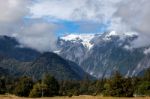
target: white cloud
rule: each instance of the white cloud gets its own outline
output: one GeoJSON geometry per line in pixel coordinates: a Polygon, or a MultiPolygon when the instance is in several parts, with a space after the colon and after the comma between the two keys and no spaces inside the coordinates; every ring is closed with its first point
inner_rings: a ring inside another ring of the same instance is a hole
{"type": "Polygon", "coordinates": [[[40,18],[46,16],[48,16],[53,19],[65,20],[72,21],[88,21],[105,22],[109,20],[107,19],[110,19],[115,11],[116,10],[114,6],[120,0],[45,0],[35,4],[31,8],[32,17],[35,18],[40,18]]]}
{"type": "Polygon", "coordinates": [[[56,38],[54,34],[54,32],[57,27],[55,24],[51,24],[43,22],[37,22],[39,21],[35,22],[34,22],[26,26],[22,27],[20,31],[14,35],[17,39],[18,37],[19,42],[25,46],[26,47],[27,47],[31,48],[36,49],[41,52],[54,50],[56,48],[55,44],[56,46],[55,42],[56,44],[56,38]]]}
{"type": "Polygon", "coordinates": [[[0,17],[0,22],[10,23],[11,22],[15,22],[21,20],[26,14],[27,13],[29,12],[27,8],[27,5],[29,5],[29,0],[0,0],[0,14],[1,12],[0,17]]]}
{"type": "Polygon", "coordinates": [[[49,51],[54,49],[55,47],[55,42],[56,38],[54,34],[54,30],[55,30],[57,26],[54,24],[47,23],[41,19],[35,20],[33,19],[26,22],[27,20],[25,19],[24,18],[29,15],[29,8],[32,4],[31,0],[0,0],[0,35],[15,36],[20,43],[25,47],[29,47],[37,50],[41,52],[45,51],[49,51]]]}
{"type": "MultiPolygon", "coordinates": [[[[117,9],[116,16],[114,17],[118,17],[121,18],[121,23],[125,23],[126,25],[126,27],[130,28],[130,29],[139,33],[139,38],[133,42],[132,43],[133,47],[137,48],[138,47],[142,47],[150,45],[150,39],[149,41],[150,35],[150,27],[149,29],[150,23],[150,10],[149,12],[150,6],[150,0],[125,0],[121,2],[120,3],[118,7],[118,11],[117,9]]],[[[122,26],[118,26],[118,28],[120,27],[122,26]]]]}
{"type": "Polygon", "coordinates": [[[18,27],[20,27],[23,22],[23,19],[25,15],[29,12],[29,9],[27,8],[29,5],[29,0],[0,0],[0,35],[10,35],[18,29],[18,27]]]}

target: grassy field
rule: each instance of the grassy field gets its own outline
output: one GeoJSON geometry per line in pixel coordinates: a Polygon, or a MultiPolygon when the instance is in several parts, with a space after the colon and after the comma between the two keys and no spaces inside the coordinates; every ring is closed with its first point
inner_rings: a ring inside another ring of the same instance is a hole
{"type": "Polygon", "coordinates": [[[150,97],[142,97],[128,98],[124,98],[112,97],[108,97],[94,96],[74,96],[70,98],[71,97],[54,97],[48,98],[50,97],[46,98],[27,98],[19,97],[11,95],[0,95],[0,99],[150,99],[150,97]]]}

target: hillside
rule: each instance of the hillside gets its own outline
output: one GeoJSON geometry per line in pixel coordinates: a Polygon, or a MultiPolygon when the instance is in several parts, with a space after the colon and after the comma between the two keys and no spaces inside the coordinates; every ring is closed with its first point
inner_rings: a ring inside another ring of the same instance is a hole
{"type": "Polygon", "coordinates": [[[43,74],[47,73],[52,75],[56,77],[57,79],[62,80],[80,80],[85,79],[83,78],[87,75],[89,75],[83,71],[78,65],[72,62],[66,60],[62,58],[56,54],[48,52],[47,52],[45,53],[44,53],[34,61],[33,61],[29,67],[30,68],[26,71],[25,75],[28,75],[35,79],[38,79],[42,77],[43,75],[43,74]]]}

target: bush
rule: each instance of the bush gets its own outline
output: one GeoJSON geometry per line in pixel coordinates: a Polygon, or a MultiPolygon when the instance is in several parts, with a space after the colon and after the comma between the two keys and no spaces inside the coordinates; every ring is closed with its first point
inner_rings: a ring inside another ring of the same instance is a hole
{"type": "Polygon", "coordinates": [[[73,96],[71,92],[70,94],[69,92],[68,97],[72,97],[73,96]]]}
{"type": "Polygon", "coordinates": [[[3,78],[0,78],[0,94],[4,94],[6,91],[5,78],[1,77],[3,78]]]}
{"type": "Polygon", "coordinates": [[[42,81],[40,82],[42,83],[39,83],[35,84],[31,92],[30,93],[30,97],[43,97],[41,96],[46,97],[51,97],[57,95],[59,95],[59,85],[56,79],[53,77],[49,75],[45,75],[42,81]]]}
{"type": "Polygon", "coordinates": [[[19,82],[18,82],[14,91],[14,94],[18,96],[23,96],[28,97],[30,92],[33,87],[33,82],[31,78],[25,77],[23,77],[19,79],[19,82]]]}
{"type": "Polygon", "coordinates": [[[136,94],[141,96],[145,95],[146,96],[150,96],[150,82],[148,81],[144,81],[140,83],[137,88],[136,93],[136,94]]]}
{"type": "Polygon", "coordinates": [[[44,96],[42,97],[47,96],[47,93],[48,89],[46,84],[45,84],[38,83],[34,85],[33,88],[30,93],[29,97],[34,97],[32,98],[41,97],[44,96]]]}
{"type": "Polygon", "coordinates": [[[43,81],[43,83],[47,85],[47,90],[48,88],[47,95],[47,96],[51,96],[49,97],[54,96],[59,94],[59,84],[57,80],[52,76],[48,75],[45,75],[43,81]]]}
{"type": "Polygon", "coordinates": [[[105,83],[104,88],[103,94],[104,96],[108,96],[123,97],[132,97],[133,95],[134,90],[132,89],[134,89],[132,84],[132,80],[130,78],[126,78],[126,79],[121,76],[118,72],[116,72],[111,79],[106,82],[108,83],[105,83]]]}

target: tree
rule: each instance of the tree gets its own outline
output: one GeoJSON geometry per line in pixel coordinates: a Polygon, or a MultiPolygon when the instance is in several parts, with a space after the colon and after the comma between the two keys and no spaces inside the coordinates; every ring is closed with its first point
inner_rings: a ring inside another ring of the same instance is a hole
{"type": "Polygon", "coordinates": [[[110,89],[110,94],[111,96],[115,96],[119,97],[122,96],[123,92],[123,88],[122,83],[123,83],[123,79],[122,75],[118,72],[115,72],[114,76],[112,77],[109,84],[110,84],[110,88],[109,91],[110,89]]]}
{"type": "Polygon", "coordinates": [[[150,68],[149,68],[145,71],[144,76],[145,77],[143,77],[145,81],[150,81],[150,68]]]}
{"type": "Polygon", "coordinates": [[[54,96],[59,94],[59,83],[58,82],[54,77],[47,74],[44,76],[43,83],[47,85],[48,89],[47,95],[50,96],[54,96]]]}
{"type": "Polygon", "coordinates": [[[19,79],[19,81],[16,86],[15,91],[14,90],[15,95],[21,96],[25,96],[25,97],[29,96],[30,90],[31,90],[33,86],[33,82],[31,78],[27,77],[23,77],[19,79]]]}
{"type": "Polygon", "coordinates": [[[136,93],[137,95],[141,95],[144,96],[142,95],[149,96],[150,96],[150,82],[148,81],[141,81],[141,82],[137,88],[136,93]]]}
{"type": "Polygon", "coordinates": [[[33,87],[33,88],[30,93],[29,96],[30,97],[35,97],[33,98],[40,97],[44,96],[42,97],[47,96],[48,88],[46,84],[38,83],[36,83],[33,87]]]}
{"type": "Polygon", "coordinates": [[[123,92],[124,92],[123,96],[128,97],[133,97],[134,91],[134,87],[132,82],[132,78],[124,78],[124,82],[122,83],[123,87],[123,92]]]}
{"type": "Polygon", "coordinates": [[[4,94],[6,91],[5,78],[6,77],[0,77],[0,94],[4,94]]]}
{"type": "Polygon", "coordinates": [[[104,89],[104,95],[109,96],[124,97],[132,97],[133,95],[134,90],[132,89],[134,89],[132,84],[132,80],[128,78],[129,79],[125,78],[127,79],[123,78],[123,77],[119,72],[115,72],[115,73],[110,80],[107,81],[107,83],[105,83],[104,87],[105,91],[104,89]]]}
{"type": "Polygon", "coordinates": [[[58,82],[54,77],[47,74],[45,76],[44,74],[43,80],[42,78],[41,82],[36,83],[31,91],[29,96],[32,97],[51,97],[59,94],[59,86],[58,82]]]}
{"type": "Polygon", "coordinates": [[[82,80],[80,84],[81,89],[80,87],[80,93],[84,95],[88,94],[89,92],[88,93],[89,89],[89,85],[90,81],[88,77],[88,75],[86,75],[84,79],[83,78],[83,82],[82,80]]]}

